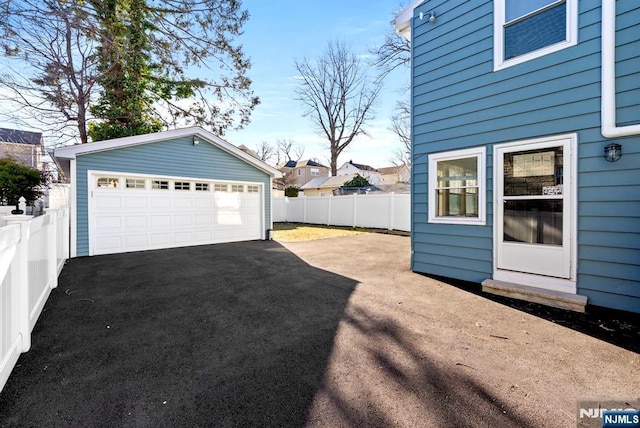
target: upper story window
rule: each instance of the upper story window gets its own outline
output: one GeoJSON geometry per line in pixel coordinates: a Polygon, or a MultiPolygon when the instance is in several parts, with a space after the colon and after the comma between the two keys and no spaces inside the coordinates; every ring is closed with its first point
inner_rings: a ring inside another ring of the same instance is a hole
{"type": "Polygon", "coordinates": [[[517,64],[575,45],[577,41],[577,18],[578,0],[494,0],[494,71],[517,64]]]}
{"type": "Polygon", "coordinates": [[[320,170],[317,168],[311,168],[310,171],[310,175],[313,176],[319,176],[320,174],[320,170]]]}

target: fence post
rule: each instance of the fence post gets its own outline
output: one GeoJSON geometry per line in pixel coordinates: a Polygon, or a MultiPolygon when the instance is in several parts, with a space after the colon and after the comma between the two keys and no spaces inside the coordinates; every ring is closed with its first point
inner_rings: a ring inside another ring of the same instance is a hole
{"type": "Polygon", "coordinates": [[[306,223],[307,221],[307,200],[306,195],[303,194],[303,223],[306,223]]]}
{"type": "Polygon", "coordinates": [[[47,246],[46,250],[47,264],[47,275],[49,278],[50,288],[56,288],[58,284],[57,259],[58,259],[58,216],[59,210],[53,210],[47,209],[45,215],[50,216],[50,222],[46,227],[47,246]]]}
{"type": "Polygon", "coordinates": [[[394,197],[395,193],[391,192],[389,196],[390,197],[390,201],[389,205],[390,209],[389,214],[389,223],[388,230],[393,230],[394,228],[394,213],[395,205],[394,207],[395,199],[394,197]]]}
{"type": "Polygon", "coordinates": [[[20,226],[20,240],[16,246],[15,263],[12,264],[11,277],[13,282],[17,284],[15,288],[16,296],[18,307],[15,312],[17,319],[15,320],[18,331],[21,336],[22,347],[20,352],[27,352],[31,346],[31,332],[29,319],[30,315],[29,294],[28,247],[28,243],[30,235],[30,224],[31,216],[21,215],[12,215],[3,218],[8,225],[16,224],[20,226]]]}
{"type": "Polygon", "coordinates": [[[352,227],[354,227],[355,228],[357,224],[357,193],[354,193],[353,196],[353,214],[352,227]]]}
{"type": "Polygon", "coordinates": [[[330,226],[331,224],[332,205],[332,202],[333,196],[327,196],[328,200],[327,207],[328,207],[327,212],[327,226],[330,226]]]}

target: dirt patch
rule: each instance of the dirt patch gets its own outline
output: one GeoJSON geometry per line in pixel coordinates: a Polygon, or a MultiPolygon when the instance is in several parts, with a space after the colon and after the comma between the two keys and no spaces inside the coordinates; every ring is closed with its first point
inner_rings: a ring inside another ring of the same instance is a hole
{"type": "Polygon", "coordinates": [[[368,232],[368,229],[316,225],[296,223],[274,223],[274,240],[282,242],[296,242],[330,238],[350,236],[360,235],[368,232]]]}

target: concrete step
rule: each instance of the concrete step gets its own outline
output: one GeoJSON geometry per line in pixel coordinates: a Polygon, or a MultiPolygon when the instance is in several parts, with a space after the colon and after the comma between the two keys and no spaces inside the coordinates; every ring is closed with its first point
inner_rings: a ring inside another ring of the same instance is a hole
{"type": "Polygon", "coordinates": [[[492,294],[538,303],[550,306],[584,313],[587,302],[587,297],[585,296],[549,290],[518,284],[491,279],[487,279],[482,282],[482,291],[492,294]]]}

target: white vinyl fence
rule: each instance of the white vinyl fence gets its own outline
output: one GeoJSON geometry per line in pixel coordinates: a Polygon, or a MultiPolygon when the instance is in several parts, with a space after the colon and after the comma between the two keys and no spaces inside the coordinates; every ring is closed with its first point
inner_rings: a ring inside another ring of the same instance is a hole
{"type": "Polygon", "coordinates": [[[50,209],[43,215],[35,218],[19,215],[2,217],[0,232],[0,391],[2,390],[20,354],[29,350],[31,345],[31,333],[52,289],[58,285],[58,276],[69,253],[69,207],[63,207],[55,209],[50,209]]]}
{"type": "Polygon", "coordinates": [[[272,213],[274,222],[293,222],[328,225],[358,227],[378,228],[403,231],[410,231],[410,194],[381,193],[377,194],[306,197],[288,198],[290,197],[273,198],[272,213]]]}

